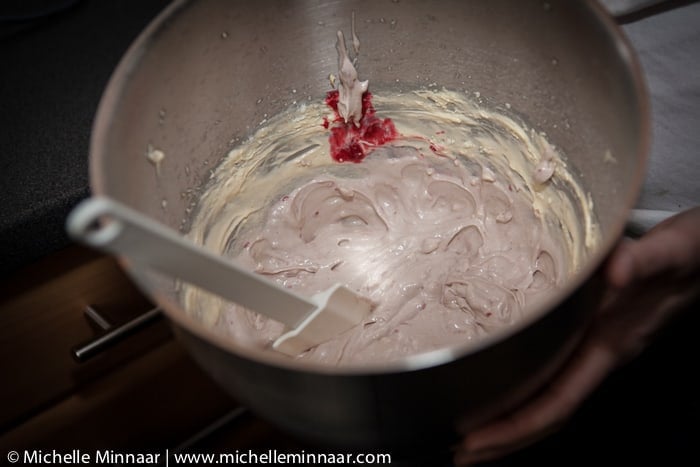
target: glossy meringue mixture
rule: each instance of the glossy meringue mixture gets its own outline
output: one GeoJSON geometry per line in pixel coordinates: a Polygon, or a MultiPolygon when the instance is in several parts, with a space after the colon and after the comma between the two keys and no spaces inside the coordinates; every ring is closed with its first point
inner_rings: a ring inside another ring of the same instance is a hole
{"type": "MultiPolygon", "coordinates": [[[[377,92],[374,103],[379,112],[391,117],[400,136],[389,144],[371,150],[361,163],[338,163],[329,158],[328,129],[321,123],[329,118],[329,109],[321,102],[298,105],[269,120],[249,140],[232,150],[214,173],[200,201],[188,237],[283,286],[308,296],[341,282],[377,304],[365,322],[295,358],[330,365],[359,365],[391,361],[430,350],[473,343],[495,330],[510,326],[553,294],[576,272],[600,238],[589,198],[568,169],[565,160],[544,137],[504,111],[486,108],[465,94],[442,89],[403,93],[377,92]]],[[[271,352],[271,343],[284,332],[283,325],[187,285],[182,290],[182,300],[189,313],[234,338],[239,344],[271,352]]]]}

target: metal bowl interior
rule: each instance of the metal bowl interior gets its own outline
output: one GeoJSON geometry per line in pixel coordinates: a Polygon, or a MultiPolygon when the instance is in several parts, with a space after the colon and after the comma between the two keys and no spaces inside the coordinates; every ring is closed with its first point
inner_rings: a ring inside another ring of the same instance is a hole
{"type": "MultiPolygon", "coordinates": [[[[259,121],[303,99],[321,99],[328,89],[328,74],[336,71],[335,30],[348,29],[352,12],[357,15],[357,31],[362,40],[360,72],[376,86],[408,91],[433,83],[451,89],[479,93],[489,106],[508,104],[563,151],[589,191],[602,230],[603,242],[584,267],[556,297],[517,326],[494,336],[477,348],[438,351],[382,367],[346,369],[303,366],[282,357],[260,355],[227,340],[193,320],[180,308],[172,282],[149,272],[126,269],[165,310],[202,364],[245,402],[292,430],[324,440],[350,439],[362,445],[380,438],[408,439],[399,415],[384,407],[392,386],[414,384],[445,402],[425,404],[423,416],[454,431],[458,414],[473,413],[464,427],[502,410],[531,392],[555,368],[582,329],[597,294],[593,274],[620,235],[627,215],[641,189],[649,140],[649,110],[643,79],[634,55],[619,29],[596,3],[580,1],[440,0],[289,2],[279,0],[239,1],[207,0],[197,1],[176,1],[145,30],[120,63],[104,95],[95,122],[91,148],[91,180],[93,193],[112,197],[175,229],[187,230],[189,215],[210,172],[237,142],[251,133],[259,121]],[[311,396],[310,384],[337,388],[336,403],[317,394],[332,420],[309,416],[314,408],[298,401],[311,396]],[[528,351],[527,363],[514,369],[488,370],[490,364],[528,351]],[[149,145],[161,149],[166,155],[158,169],[145,158],[149,145]],[[288,395],[268,387],[272,381],[296,381],[288,395]],[[362,415],[340,408],[339,401],[355,398],[347,407],[367,406],[362,415]],[[465,382],[439,390],[430,387],[459,377],[467,374],[465,382]],[[281,402],[297,401],[297,408],[278,414],[281,402]],[[474,371],[487,371],[488,377],[468,380],[474,371]],[[354,438],[346,433],[353,427],[359,432],[354,438]],[[445,394],[458,388],[463,395],[445,394]]],[[[419,395],[412,391],[392,404],[409,404],[419,395]]]]}

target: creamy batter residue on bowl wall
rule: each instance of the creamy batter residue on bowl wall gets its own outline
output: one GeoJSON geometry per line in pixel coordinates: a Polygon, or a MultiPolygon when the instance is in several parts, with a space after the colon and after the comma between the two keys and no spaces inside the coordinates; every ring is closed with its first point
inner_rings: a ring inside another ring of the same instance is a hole
{"type": "MultiPolygon", "coordinates": [[[[400,136],[384,146],[372,149],[361,163],[337,163],[329,155],[328,107],[321,102],[296,106],[272,118],[219,165],[200,201],[188,237],[281,285],[309,296],[340,282],[376,302],[376,308],[361,325],[295,358],[331,365],[357,365],[366,362],[387,362],[431,350],[473,342],[499,328],[511,325],[564,284],[577,271],[600,239],[590,200],[558,151],[541,135],[505,113],[484,107],[462,93],[445,90],[424,90],[406,93],[380,92],[373,101],[379,113],[391,118],[400,136]]],[[[266,350],[284,330],[282,325],[192,287],[184,286],[180,295],[186,310],[198,319],[229,335],[241,344],[266,350]]]]}

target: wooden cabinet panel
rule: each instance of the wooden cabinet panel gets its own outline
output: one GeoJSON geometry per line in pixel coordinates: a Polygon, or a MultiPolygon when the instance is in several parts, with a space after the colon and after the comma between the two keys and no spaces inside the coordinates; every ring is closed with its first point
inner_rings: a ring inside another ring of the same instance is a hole
{"type": "Polygon", "coordinates": [[[33,265],[5,282],[0,292],[0,370],[3,382],[0,386],[0,430],[5,430],[70,394],[82,386],[170,338],[170,331],[164,320],[83,365],[75,362],[70,353],[71,348],[96,336],[99,332],[84,316],[85,306],[91,305],[107,317],[114,324],[120,324],[150,309],[151,305],[126,277],[112,258],[87,252],[77,246],[33,265]]]}
{"type": "Polygon", "coordinates": [[[152,450],[162,448],[174,448],[238,405],[199,369],[176,340],[171,340],[99,379],[86,385],[55,405],[43,411],[0,437],[0,451],[32,449],[58,449],[66,452],[75,449],[152,450]]]}

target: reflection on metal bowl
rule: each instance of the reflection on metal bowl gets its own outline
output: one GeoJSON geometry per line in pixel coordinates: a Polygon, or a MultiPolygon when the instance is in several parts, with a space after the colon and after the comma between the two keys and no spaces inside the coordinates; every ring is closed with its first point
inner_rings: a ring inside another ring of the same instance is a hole
{"type": "Polygon", "coordinates": [[[355,10],[363,43],[361,71],[374,85],[403,92],[436,83],[448,89],[478,91],[489,106],[509,104],[562,151],[590,193],[601,229],[600,246],[552,301],[514,327],[474,348],[439,350],[378,367],[348,369],[311,366],[283,357],[256,352],[213,332],[181,310],[173,283],[149,272],[136,270],[125,264],[126,269],[163,308],[198,362],[220,383],[257,412],[294,433],[329,444],[366,447],[446,445],[478,423],[503,412],[534,392],[565,358],[583,331],[600,293],[595,272],[621,232],[627,215],[640,189],[649,140],[648,103],[638,65],[620,31],[596,4],[582,1],[507,1],[293,2],[267,0],[240,2],[206,0],[174,2],[137,40],[116,70],[102,101],[94,129],[91,151],[91,181],[94,193],[112,197],[176,229],[185,231],[199,192],[214,166],[242,139],[254,132],[256,124],[303,99],[321,99],[328,89],[327,76],[337,67],[333,37],[355,10]]]}

